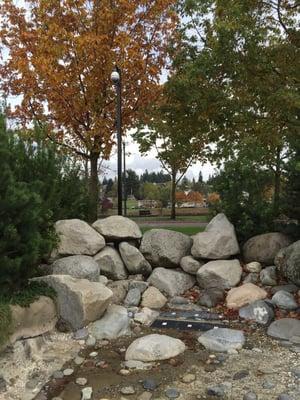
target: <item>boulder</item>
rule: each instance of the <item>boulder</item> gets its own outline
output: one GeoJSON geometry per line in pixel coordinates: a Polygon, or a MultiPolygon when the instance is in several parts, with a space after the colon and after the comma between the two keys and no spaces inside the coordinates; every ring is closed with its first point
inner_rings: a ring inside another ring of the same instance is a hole
{"type": "Polygon", "coordinates": [[[102,275],[104,275],[108,278],[114,280],[118,280],[127,279],[128,274],[123,262],[117,250],[110,246],[106,246],[101,252],[94,256],[94,259],[97,263],[100,269],[102,275]]]}
{"type": "Polygon", "coordinates": [[[179,266],[181,259],[190,253],[192,242],[190,237],[179,232],[163,229],[151,229],[144,234],[141,244],[140,251],[153,267],[173,268],[179,266]]]}
{"type": "Polygon", "coordinates": [[[262,300],[258,300],[248,305],[243,307],[239,310],[239,314],[240,318],[254,321],[261,325],[267,326],[271,323],[274,318],[274,312],[273,308],[269,306],[266,302],[262,300]]]}
{"type": "Polygon", "coordinates": [[[124,305],[128,307],[135,307],[139,306],[141,299],[141,293],[139,289],[137,288],[133,288],[129,290],[124,301],[124,305]]]}
{"type": "Polygon", "coordinates": [[[246,276],[245,277],[243,281],[243,283],[251,283],[255,284],[258,283],[259,279],[259,273],[256,273],[252,272],[250,273],[246,276]]]}
{"type": "Polygon", "coordinates": [[[126,352],[125,357],[125,361],[132,360],[141,361],[145,362],[152,361],[166,360],[177,356],[185,351],[185,344],[181,340],[170,337],[166,335],[152,334],[137,339],[131,343],[126,352]]]}
{"type": "Polygon", "coordinates": [[[210,351],[221,352],[225,352],[234,350],[238,350],[242,348],[245,342],[245,339],[243,331],[236,330],[225,328],[216,328],[208,331],[202,334],[198,339],[198,340],[204,347],[210,351]]]}
{"type": "Polygon", "coordinates": [[[59,256],[76,255],[88,255],[92,256],[99,252],[105,246],[105,242],[104,238],[89,225],[85,222],[78,219],[70,219],[66,220],[60,220],[55,223],[55,230],[59,238],[59,242],[56,251],[59,256]]]}
{"type": "Polygon", "coordinates": [[[204,232],[199,233],[193,237],[192,255],[196,258],[202,258],[215,260],[218,259],[226,259],[233,255],[237,255],[240,251],[236,236],[234,227],[222,212],[214,217],[206,227],[204,232]]]}
{"type": "Polygon", "coordinates": [[[278,308],[291,311],[297,309],[298,305],[294,298],[293,294],[290,293],[283,290],[280,290],[275,293],[272,298],[272,303],[278,307],[278,308]]]}
{"type": "Polygon", "coordinates": [[[168,296],[173,297],[185,293],[189,289],[194,286],[195,280],[192,276],[184,272],[163,268],[155,268],[151,275],[148,279],[148,282],[155,287],[168,296]]]}
{"type": "Polygon", "coordinates": [[[143,307],[147,307],[153,309],[159,309],[163,307],[164,307],[167,302],[167,298],[156,288],[152,286],[151,286],[143,293],[141,306],[143,307]]]}
{"type": "Polygon", "coordinates": [[[195,259],[191,256],[186,256],[181,259],[180,264],[181,268],[186,272],[193,275],[196,275],[200,267],[204,265],[206,263],[203,261],[199,261],[195,259]]]}
{"type": "Polygon", "coordinates": [[[141,274],[145,276],[149,276],[152,272],[152,268],[150,264],[144,257],[140,251],[137,248],[126,242],[122,242],[119,246],[119,250],[124,263],[125,263],[126,267],[130,274],[141,274]]]}
{"type": "Polygon", "coordinates": [[[8,341],[12,344],[20,339],[30,338],[44,334],[54,329],[57,322],[57,313],[55,303],[51,298],[44,296],[40,296],[39,299],[30,304],[28,307],[22,307],[18,305],[10,305],[12,321],[12,334],[8,341]]]}
{"type": "Polygon", "coordinates": [[[115,339],[121,336],[128,335],[130,334],[130,318],[128,317],[127,308],[117,305],[110,305],[107,310],[104,316],[100,320],[96,321],[89,325],[89,330],[90,334],[98,340],[103,339],[115,339]]]}
{"type": "Polygon", "coordinates": [[[128,218],[121,216],[112,216],[102,219],[100,219],[93,223],[93,228],[97,231],[102,235],[103,235],[107,242],[112,241],[116,241],[118,242],[128,240],[134,240],[141,239],[142,235],[141,231],[137,224],[133,221],[128,218]]]}
{"type": "Polygon", "coordinates": [[[238,260],[219,260],[215,261],[211,261],[205,264],[198,270],[197,275],[197,280],[200,287],[205,289],[206,288],[219,287],[217,288],[227,289],[236,286],[240,282],[242,274],[242,269],[240,264],[238,260]]]}
{"type": "Polygon", "coordinates": [[[261,284],[267,286],[276,286],[277,284],[277,278],[276,267],[274,266],[264,268],[260,273],[260,276],[261,284]]]}
{"type": "Polygon", "coordinates": [[[129,282],[126,280],[120,280],[118,281],[108,282],[107,286],[113,293],[113,297],[111,301],[112,304],[122,304],[127,295],[129,282]]]}
{"type": "Polygon", "coordinates": [[[146,292],[144,291],[149,287],[149,283],[147,282],[135,280],[131,280],[130,282],[129,280],[129,289],[138,288],[140,291],[140,293],[146,292]]]}
{"type": "Polygon", "coordinates": [[[259,287],[251,283],[246,283],[239,287],[234,288],[229,291],[226,298],[226,304],[228,308],[234,309],[238,309],[246,305],[254,302],[258,300],[264,300],[267,296],[267,292],[259,287]]]}
{"type": "Polygon", "coordinates": [[[86,279],[93,281],[98,281],[99,279],[100,269],[93,257],[82,255],[76,255],[74,256],[70,256],[59,259],[55,261],[52,265],[52,274],[57,275],[69,275],[75,278],[86,279]]]}
{"type": "Polygon", "coordinates": [[[98,319],[103,315],[109,304],[113,295],[112,291],[105,286],[98,282],[91,282],[85,279],[77,279],[67,275],[51,275],[33,279],[35,280],[44,282],[55,290],[57,295],[56,300],[59,317],[69,325],[74,331],[85,326],[89,323],[98,319]]]}
{"type": "Polygon", "coordinates": [[[198,304],[209,308],[215,307],[216,305],[224,300],[225,294],[224,290],[221,288],[208,288],[201,292],[201,296],[199,299],[198,304]]]}
{"type": "Polygon", "coordinates": [[[300,286],[300,240],[295,242],[291,245],[285,248],[281,249],[278,253],[275,258],[275,265],[280,273],[287,279],[291,282],[299,286],[300,286]]]}
{"type": "Polygon", "coordinates": [[[247,263],[254,261],[256,261],[266,265],[274,265],[274,259],[278,252],[283,248],[289,245],[292,241],[285,235],[280,233],[275,232],[271,233],[268,233],[255,236],[251,238],[244,244],[243,248],[243,252],[244,258],[247,263]]]}
{"type": "Polygon", "coordinates": [[[291,318],[282,318],[284,319],[274,320],[269,327],[267,332],[269,336],[282,340],[287,340],[287,341],[293,338],[294,337],[300,337],[300,320],[295,319],[291,318]]]}

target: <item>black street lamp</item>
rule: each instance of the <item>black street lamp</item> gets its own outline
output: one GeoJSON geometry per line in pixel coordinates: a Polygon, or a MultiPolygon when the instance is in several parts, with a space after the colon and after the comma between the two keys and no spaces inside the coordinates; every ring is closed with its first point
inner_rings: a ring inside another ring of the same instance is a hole
{"type": "Polygon", "coordinates": [[[116,116],[117,138],[117,164],[118,186],[118,215],[122,215],[122,100],[121,96],[122,88],[121,73],[120,69],[116,66],[114,71],[111,74],[111,79],[116,89],[117,96],[116,107],[116,116]]]}

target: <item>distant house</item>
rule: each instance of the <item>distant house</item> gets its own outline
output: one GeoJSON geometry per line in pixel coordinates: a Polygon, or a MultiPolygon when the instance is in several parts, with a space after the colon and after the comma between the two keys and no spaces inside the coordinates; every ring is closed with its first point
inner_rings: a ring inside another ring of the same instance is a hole
{"type": "Polygon", "coordinates": [[[160,202],[156,200],[139,200],[138,203],[138,208],[142,209],[145,208],[156,208],[160,207],[160,202]]]}

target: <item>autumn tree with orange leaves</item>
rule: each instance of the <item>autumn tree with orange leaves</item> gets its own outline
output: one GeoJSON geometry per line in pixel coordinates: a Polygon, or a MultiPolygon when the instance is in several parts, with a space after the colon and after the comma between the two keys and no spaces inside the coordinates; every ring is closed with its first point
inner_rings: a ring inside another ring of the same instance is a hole
{"type": "MultiPolygon", "coordinates": [[[[154,101],[159,91],[159,81],[162,70],[166,65],[167,48],[175,31],[176,15],[173,9],[175,0],[24,0],[25,8],[18,7],[13,0],[2,0],[0,8],[0,19],[1,23],[0,36],[1,49],[0,74],[0,89],[5,95],[22,96],[21,104],[8,112],[25,127],[34,120],[43,126],[49,139],[90,162],[90,194],[95,205],[98,201],[98,164],[100,158],[108,158],[114,143],[115,119],[115,95],[110,79],[111,72],[116,64],[121,68],[123,79],[123,129],[133,127],[140,111],[146,106],[154,101]]],[[[97,217],[94,207],[93,218],[97,217]]]]}

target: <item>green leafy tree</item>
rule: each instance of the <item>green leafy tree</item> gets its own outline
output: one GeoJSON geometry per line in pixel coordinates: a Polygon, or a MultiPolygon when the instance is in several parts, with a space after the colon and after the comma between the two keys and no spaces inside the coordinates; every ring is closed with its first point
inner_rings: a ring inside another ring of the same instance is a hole
{"type": "Polygon", "coordinates": [[[13,173],[13,167],[19,155],[18,153],[12,153],[9,145],[8,134],[6,127],[5,119],[3,115],[0,116],[0,167],[1,171],[0,180],[0,267],[0,285],[2,293],[9,292],[13,289],[22,287],[33,274],[36,267],[44,255],[48,253],[51,249],[54,239],[51,229],[51,223],[48,210],[44,210],[42,198],[36,192],[32,191],[29,184],[18,180],[13,173]]]}

